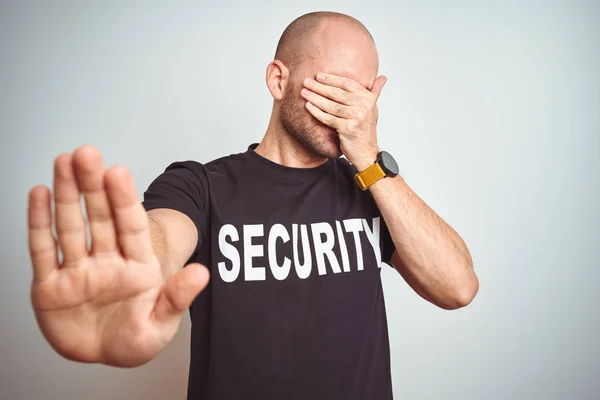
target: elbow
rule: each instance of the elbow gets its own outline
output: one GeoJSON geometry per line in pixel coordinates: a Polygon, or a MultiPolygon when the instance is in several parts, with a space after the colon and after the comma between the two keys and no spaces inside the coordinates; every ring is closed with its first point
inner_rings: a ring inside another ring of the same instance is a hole
{"type": "Polygon", "coordinates": [[[475,277],[473,283],[467,288],[462,290],[457,297],[456,301],[457,307],[455,308],[462,308],[468,306],[472,302],[476,295],[478,291],[479,287],[479,283],[477,278],[475,277]]]}
{"type": "Polygon", "coordinates": [[[479,289],[479,281],[475,274],[471,271],[470,276],[455,289],[453,294],[447,303],[442,308],[449,310],[454,310],[462,308],[468,306],[472,302],[476,295],[479,289]]]}

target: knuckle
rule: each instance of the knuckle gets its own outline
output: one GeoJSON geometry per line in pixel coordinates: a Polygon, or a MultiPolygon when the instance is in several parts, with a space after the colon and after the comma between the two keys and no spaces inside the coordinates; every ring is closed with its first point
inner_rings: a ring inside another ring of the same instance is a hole
{"type": "Polygon", "coordinates": [[[342,97],[344,93],[344,90],[340,88],[336,87],[335,86],[332,90],[332,94],[336,97],[342,97]]]}
{"type": "Polygon", "coordinates": [[[338,114],[342,112],[343,109],[341,105],[337,103],[332,103],[330,107],[330,109],[334,114],[338,114]]]}
{"type": "Polygon", "coordinates": [[[369,99],[363,98],[361,102],[362,107],[363,107],[367,110],[371,110],[373,107],[373,101],[372,103],[369,99]]]}
{"type": "Polygon", "coordinates": [[[85,234],[86,225],[83,217],[75,216],[68,216],[64,217],[56,218],[56,230],[59,235],[76,235],[85,234]]]}
{"type": "Polygon", "coordinates": [[[94,223],[98,224],[107,223],[112,223],[112,216],[111,211],[108,204],[102,206],[94,205],[90,205],[89,203],[87,204],[88,210],[88,215],[89,223],[94,223]]]}

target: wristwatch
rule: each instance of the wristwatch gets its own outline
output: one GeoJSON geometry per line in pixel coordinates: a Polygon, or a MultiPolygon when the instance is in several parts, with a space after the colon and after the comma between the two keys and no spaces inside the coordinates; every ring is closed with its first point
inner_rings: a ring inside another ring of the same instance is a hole
{"type": "Polygon", "coordinates": [[[378,154],[374,164],[355,175],[355,179],[359,187],[363,190],[367,190],[372,185],[381,179],[387,177],[394,177],[398,175],[399,169],[395,159],[388,153],[384,151],[378,152],[378,154]]]}

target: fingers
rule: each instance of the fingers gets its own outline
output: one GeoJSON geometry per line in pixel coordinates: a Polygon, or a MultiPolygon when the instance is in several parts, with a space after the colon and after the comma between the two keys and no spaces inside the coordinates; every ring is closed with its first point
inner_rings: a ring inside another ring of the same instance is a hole
{"type": "Polygon", "coordinates": [[[115,228],[117,233],[117,242],[124,256],[142,262],[151,261],[154,256],[150,235],[148,217],[146,212],[138,197],[136,189],[129,171],[125,168],[121,166],[115,166],[106,171],[104,179],[104,184],[114,219],[115,228]]]}
{"type": "Polygon", "coordinates": [[[64,154],[55,159],[54,178],[55,220],[55,224],[59,243],[63,256],[63,266],[72,266],[87,255],[87,249],[85,223],[81,208],[80,199],[80,194],[74,174],[73,170],[71,154],[64,154]]]}
{"type": "Polygon", "coordinates": [[[324,124],[333,128],[339,130],[343,124],[343,120],[339,118],[325,112],[310,102],[307,102],[306,105],[307,110],[318,120],[324,124]]]}
{"type": "Polygon", "coordinates": [[[304,86],[314,92],[318,94],[334,101],[337,103],[345,105],[350,106],[357,104],[358,100],[358,96],[341,88],[327,85],[325,85],[310,78],[306,78],[304,81],[304,86]]]}
{"type": "Polygon", "coordinates": [[[355,105],[358,101],[358,97],[364,97],[375,101],[380,97],[383,87],[387,81],[387,77],[381,75],[375,80],[370,90],[367,89],[357,82],[349,78],[323,73],[318,73],[316,82],[308,77],[303,83],[312,90],[324,96],[346,105],[355,105]]]}
{"type": "Polygon", "coordinates": [[[209,274],[208,270],[205,266],[196,263],[188,265],[168,280],[158,298],[153,314],[153,318],[158,321],[163,321],[170,317],[178,316],[189,308],[189,307],[198,294],[205,288],[209,281],[209,274]]]}
{"type": "Polygon", "coordinates": [[[350,107],[328,99],[310,90],[306,89],[302,89],[301,92],[302,97],[325,112],[329,114],[342,118],[348,119],[353,117],[353,109],[350,107]]]}
{"type": "Polygon", "coordinates": [[[103,253],[117,251],[118,247],[117,244],[115,228],[111,213],[110,205],[104,185],[104,178],[105,170],[101,153],[96,149],[90,146],[84,146],[76,150],[73,155],[73,160],[75,176],[80,192],[83,193],[90,228],[91,238],[92,253],[103,253]]]}
{"type": "Polygon", "coordinates": [[[348,92],[365,97],[369,95],[370,91],[364,87],[359,83],[349,78],[323,73],[318,73],[316,77],[318,82],[328,86],[331,86],[343,89],[348,92]]]}
{"type": "Polygon", "coordinates": [[[380,76],[375,80],[371,90],[372,93],[375,94],[377,99],[380,97],[382,90],[387,81],[387,77],[383,76],[380,76]]]}
{"type": "Polygon", "coordinates": [[[38,283],[43,281],[59,267],[57,247],[52,231],[51,195],[49,188],[42,186],[36,186],[29,192],[28,223],[29,248],[33,267],[33,276],[34,282],[38,283]]]}

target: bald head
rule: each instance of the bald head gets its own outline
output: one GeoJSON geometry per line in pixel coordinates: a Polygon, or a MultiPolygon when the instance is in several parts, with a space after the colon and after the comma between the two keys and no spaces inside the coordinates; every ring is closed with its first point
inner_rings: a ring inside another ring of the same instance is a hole
{"type": "Polygon", "coordinates": [[[335,40],[335,36],[354,35],[361,36],[369,41],[374,48],[374,41],[370,33],[362,23],[353,17],[344,14],[332,12],[312,12],[299,17],[292,22],[288,26],[284,31],[279,41],[275,55],[275,59],[279,60],[291,69],[302,63],[304,60],[313,59],[324,52],[323,47],[330,43],[324,43],[327,38],[335,40]]]}
{"type": "Polygon", "coordinates": [[[316,12],[301,16],[292,22],[285,30],[279,42],[274,60],[267,67],[267,84],[274,98],[273,117],[278,119],[277,123],[299,146],[320,157],[335,158],[342,154],[338,135],[334,129],[321,123],[306,110],[306,101],[301,94],[306,77],[315,79],[319,72],[350,78],[370,90],[378,74],[378,54],[372,37],[362,23],[347,15],[330,12],[316,12]]]}

